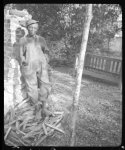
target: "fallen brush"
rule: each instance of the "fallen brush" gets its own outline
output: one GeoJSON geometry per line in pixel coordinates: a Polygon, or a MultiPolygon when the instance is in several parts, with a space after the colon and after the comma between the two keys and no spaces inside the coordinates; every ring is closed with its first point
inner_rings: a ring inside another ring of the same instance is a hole
{"type": "Polygon", "coordinates": [[[57,112],[53,113],[53,115],[48,117],[48,116],[43,119],[41,114],[40,116],[41,111],[37,117],[34,112],[35,110],[33,106],[28,105],[27,101],[23,101],[25,102],[22,102],[14,108],[9,109],[11,110],[6,114],[4,121],[4,138],[5,144],[16,147],[21,146],[39,146],[47,137],[52,135],[54,132],[55,131],[65,134],[65,133],[61,128],[60,130],[61,123],[60,123],[63,118],[64,114],[63,112],[57,112]]]}

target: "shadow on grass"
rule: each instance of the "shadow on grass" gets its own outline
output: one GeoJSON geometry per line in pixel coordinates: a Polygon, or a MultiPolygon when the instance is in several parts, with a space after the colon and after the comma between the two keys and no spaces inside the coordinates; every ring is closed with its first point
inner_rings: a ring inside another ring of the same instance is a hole
{"type": "MultiPolygon", "coordinates": [[[[118,146],[121,144],[122,122],[122,113],[121,108],[122,102],[121,98],[121,93],[118,89],[117,86],[111,83],[97,79],[93,79],[93,78],[87,76],[83,76],[83,77],[82,85],[86,84],[85,88],[84,86],[81,87],[81,92],[79,102],[79,106],[77,122],[76,133],[76,146],[118,146]]],[[[72,115],[70,111],[70,107],[72,103],[72,90],[71,90],[74,83],[74,79],[71,75],[71,79],[68,73],[65,73],[69,71],[69,69],[65,70],[65,68],[60,68],[55,71],[53,75],[53,80],[57,83],[54,87],[55,92],[55,96],[58,95],[56,103],[57,104],[61,107],[65,108],[65,109],[69,110],[69,113],[66,114],[62,122],[62,126],[66,134],[64,135],[58,133],[54,134],[54,136],[47,139],[46,144],[53,146],[69,146],[70,142],[71,134],[71,121],[72,115]]]]}

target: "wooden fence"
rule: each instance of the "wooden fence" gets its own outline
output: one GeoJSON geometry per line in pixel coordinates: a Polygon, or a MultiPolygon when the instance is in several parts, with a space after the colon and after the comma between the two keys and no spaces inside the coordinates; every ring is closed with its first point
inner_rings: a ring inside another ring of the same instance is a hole
{"type": "Polygon", "coordinates": [[[86,53],[84,68],[84,75],[88,75],[93,77],[102,79],[113,82],[119,84],[120,81],[121,83],[122,73],[122,59],[119,58],[119,59],[109,57],[105,56],[95,55],[97,54],[86,53]]]}

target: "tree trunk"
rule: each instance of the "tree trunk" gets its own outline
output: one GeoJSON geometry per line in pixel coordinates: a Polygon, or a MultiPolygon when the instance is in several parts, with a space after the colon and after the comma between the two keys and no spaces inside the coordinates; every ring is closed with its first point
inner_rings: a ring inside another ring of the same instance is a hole
{"type": "Polygon", "coordinates": [[[110,38],[108,38],[108,52],[109,52],[110,40],[110,38]]]}
{"type": "Polygon", "coordinates": [[[73,105],[72,113],[73,117],[72,115],[72,133],[70,146],[74,146],[75,144],[75,132],[76,126],[77,114],[79,99],[80,92],[81,82],[83,71],[84,62],[86,49],[87,45],[88,38],[89,32],[90,24],[92,17],[92,4],[87,4],[86,7],[86,17],[84,25],[83,32],[81,47],[79,56],[79,60],[78,65],[76,79],[75,90],[73,98],[73,102],[72,107],[73,105]]]}
{"type": "Polygon", "coordinates": [[[121,66],[120,74],[119,87],[122,92],[122,64],[121,66]]]}

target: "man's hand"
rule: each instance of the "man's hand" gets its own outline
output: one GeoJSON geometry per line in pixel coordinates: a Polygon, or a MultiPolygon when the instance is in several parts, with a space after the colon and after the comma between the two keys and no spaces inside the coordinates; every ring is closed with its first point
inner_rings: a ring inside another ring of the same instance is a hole
{"type": "Polygon", "coordinates": [[[24,66],[28,66],[28,63],[26,61],[24,56],[22,56],[21,61],[22,59],[21,65],[24,66]]]}
{"type": "Polygon", "coordinates": [[[49,62],[49,56],[46,54],[44,54],[47,61],[48,64],[49,62]]]}
{"type": "Polygon", "coordinates": [[[23,66],[28,66],[28,63],[24,61],[22,63],[23,66]]]}

